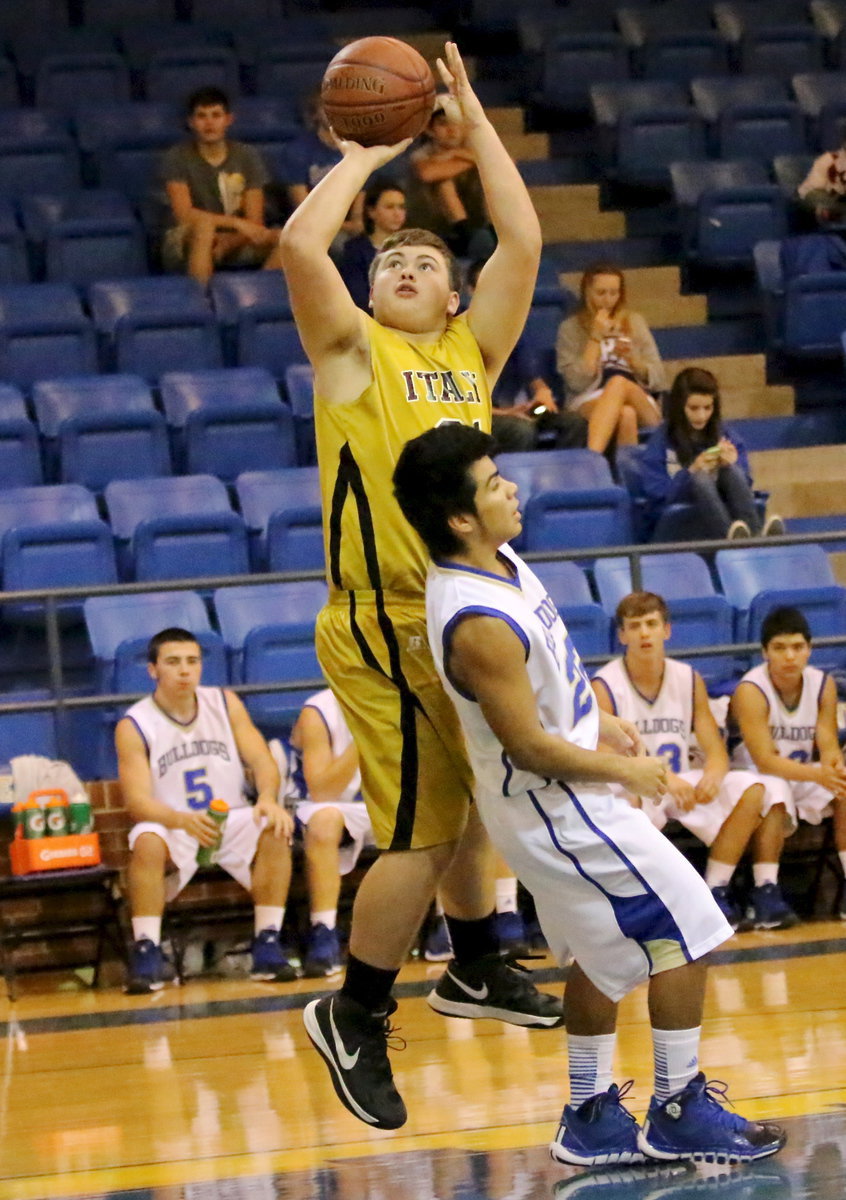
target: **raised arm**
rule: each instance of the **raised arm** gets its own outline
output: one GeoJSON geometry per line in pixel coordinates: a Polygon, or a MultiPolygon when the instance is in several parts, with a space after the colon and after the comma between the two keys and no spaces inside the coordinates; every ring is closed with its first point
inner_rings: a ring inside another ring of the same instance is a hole
{"type": "Polygon", "coordinates": [[[457,47],[450,41],[445,48],[446,63],[438,59],[438,67],[451,95],[444,104],[450,116],[463,124],[466,131],[465,141],[477,164],[488,210],[498,241],[497,248],[482,270],[468,312],[470,327],[480,346],[492,384],[496,380],[523,328],[530,307],[538,269],[542,240],[538,218],[523,180],[471,87],[457,47]]]}
{"type": "Polygon", "coordinates": [[[377,146],[365,148],[350,140],[337,142],[344,156],[304,198],[287,222],[280,236],[280,251],[294,316],[303,346],[324,392],[333,398],[353,400],[370,380],[362,312],[355,305],[329,253],[329,248],[366,180],[372,173],[403,151],[409,145],[407,140],[391,147],[377,146]]]}

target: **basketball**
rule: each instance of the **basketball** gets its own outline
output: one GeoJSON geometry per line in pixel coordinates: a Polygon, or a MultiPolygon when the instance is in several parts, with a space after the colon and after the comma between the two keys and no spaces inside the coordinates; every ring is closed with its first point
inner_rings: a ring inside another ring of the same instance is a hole
{"type": "Polygon", "coordinates": [[[364,146],[394,144],[406,138],[417,136],[425,127],[434,108],[435,82],[427,62],[413,47],[395,38],[375,36],[357,40],[343,48],[330,62],[323,77],[321,88],[321,100],[327,120],[340,138],[353,140],[364,146]]]}

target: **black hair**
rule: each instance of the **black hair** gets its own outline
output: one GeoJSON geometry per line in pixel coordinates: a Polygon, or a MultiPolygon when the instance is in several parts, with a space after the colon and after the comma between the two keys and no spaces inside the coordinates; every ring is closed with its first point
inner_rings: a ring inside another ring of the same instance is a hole
{"type": "Polygon", "coordinates": [[[400,183],[392,179],[382,177],[374,180],[365,191],[364,202],[364,223],[365,233],[373,233],[374,223],[367,210],[376,205],[383,194],[389,191],[399,192],[405,199],[405,189],[400,183]]]}
{"type": "Polygon", "coordinates": [[[181,627],[169,627],[159,632],[150,639],[147,649],[147,661],[153,665],[157,664],[159,651],[162,645],[169,642],[177,642],[182,643],[191,642],[199,644],[195,635],[181,627]]]}
{"type": "Polygon", "coordinates": [[[716,445],[722,434],[722,423],[719,385],[716,378],[710,371],[696,367],[686,367],[675,376],[666,406],[668,442],[676,452],[680,466],[687,468],[701,450],[703,441],[706,446],[716,445]],[[685,411],[687,401],[691,395],[705,395],[713,398],[713,409],[709,420],[702,430],[693,432],[685,411]]]}
{"type": "Polygon", "coordinates": [[[807,642],[811,644],[812,638],[810,627],[806,617],[799,609],[791,606],[779,606],[769,611],[763,621],[761,628],[761,644],[764,649],[775,637],[798,634],[804,637],[807,642]]]}
{"type": "Polygon", "coordinates": [[[420,536],[433,559],[444,559],[462,551],[464,545],[449,527],[449,518],[461,514],[476,514],[475,494],[477,485],[468,472],[473,464],[482,458],[496,454],[496,444],[492,436],[472,426],[450,423],[433,428],[406,443],[399,457],[393,474],[394,494],[405,517],[420,536]]]}
{"type": "Polygon", "coordinates": [[[221,106],[227,113],[231,111],[230,100],[226,92],[216,86],[205,86],[194,91],[188,98],[186,102],[186,113],[189,117],[193,115],[196,109],[203,107],[221,106]]]}

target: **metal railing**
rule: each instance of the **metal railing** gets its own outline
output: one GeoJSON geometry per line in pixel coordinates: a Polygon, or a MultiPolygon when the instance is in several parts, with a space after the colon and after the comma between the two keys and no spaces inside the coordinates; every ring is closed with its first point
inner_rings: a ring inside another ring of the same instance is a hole
{"type": "MultiPolygon", "coordinates": [[[[145,693],[99,693],[85,696],[69,695],[65,684],[61,648],[61,626],[59,606],[64,601],[96,596],[125,595],[187,590],[201,592],[236,586],[272,584],[325,578],[325,572],[320,569],[230,576],[207,576],[165,581],[67,587],[0,593],[0,605],[41,602],[44,606],[50,698],[38,700],[16,700],[0,703],[0,714],[47,711],[61,713],[83,709],[120,707],[133,702],[145,693]]],[[[624,556],[629,560],[633,591],[642,588],[641,560],[646,556],[687,551],[702,553],[759,546],[776,547],[781,545],[846,543],[845,530],[808,534],[744,539],[740,547],[722,540],[646,544],[526,552],[521,556],[528,562],[558,560],[581,561],[624,556]]],[[[733,656],[756,653],[760,648],[758,642],[739,642],[668,649],[669,655],[686,659],[715,655],[733,656]]],[[[326,685],[321,677],[274,683],[230,684],[231,689],[241,695],[281,693],[293,691],[318,690],[326,685]]],[[[845,628],[842,635],[814,638],[814,647],[846,645],[845,628]]],[[[62,721],[57,721],[57,739],[60,756],[67,757],[67,732],[62,721]]],[[[606,662],[609,655],[583,656],[587,666],[606,662]]]]}

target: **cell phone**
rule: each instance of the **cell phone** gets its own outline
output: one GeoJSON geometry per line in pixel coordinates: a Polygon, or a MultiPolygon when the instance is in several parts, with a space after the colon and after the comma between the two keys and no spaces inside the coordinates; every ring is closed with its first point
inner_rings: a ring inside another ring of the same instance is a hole
{"type": "Polygon", "coordinates": [[[708,448],[704,452],[705,454],[711,456],[718,456],[721,451],[721,447],[719,444],[708,448]]]}

